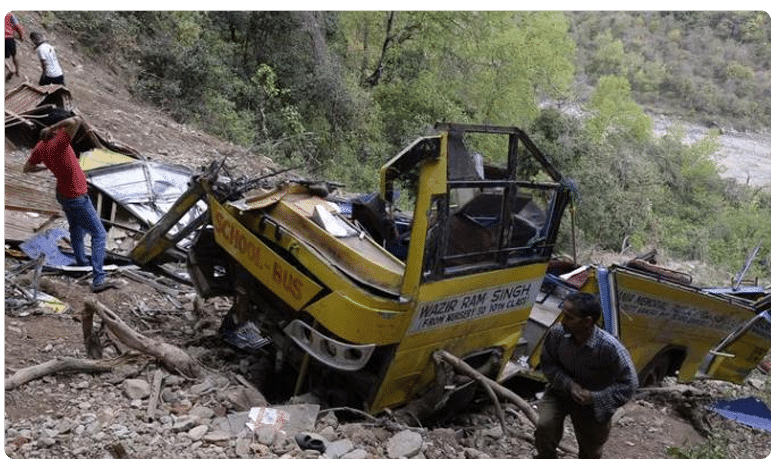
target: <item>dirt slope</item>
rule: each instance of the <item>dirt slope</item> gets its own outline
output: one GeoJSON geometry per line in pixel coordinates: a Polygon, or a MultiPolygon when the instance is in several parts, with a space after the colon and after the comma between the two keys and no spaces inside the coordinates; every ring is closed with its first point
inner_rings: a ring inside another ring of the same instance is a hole
{"type": "MultiPolygon", "coordinates": [[[[97,63],[75,52],[73,39],[64,34],[44,29],[38,24],[34,13],[25,13],[24,31],[43,31],[48,41],[54,46],[69,89],[76,107],[81,115],[96,128],[107,133],[113,138],[135,148],[143,155],[154,160],[183,164],[195,168],[207,164],[216,157],[228,156],[228,164],[250,174],[271,163],[267,158],[252,154],[245,149],[217,139],[197,130],[178,124],[158,110],[150,106],[137,103],[130,94],[128,72],[119,64],[97,63]]],[[[29,38],[25,38],[24,42],[16,42],[21,73],[5,83],[6,91],[26,81],[37,84],[40,74],[40,65],[29,38]]]]}

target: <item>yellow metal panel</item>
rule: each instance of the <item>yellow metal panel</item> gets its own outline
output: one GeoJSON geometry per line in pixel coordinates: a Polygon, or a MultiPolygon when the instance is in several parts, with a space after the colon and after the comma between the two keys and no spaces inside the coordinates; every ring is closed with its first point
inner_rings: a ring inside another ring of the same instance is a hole
{"type": "MultiPolygon", "coordinates": [[[[404,295],[415,296],[420,282],[427,235],[430,212],[430,206],[431,196],[446,193],[446,157],[441,156],[438,160],[424,162],[420,169],[420,178],[417,191],[417,198],[411,231],[410,241],[406,263],[406,271],[401,290],[404,295]]],[[[443,143],[442,148],[447,147],[443,143]]]]}
{"type": "Polygon", "coordinates": [[[373,412],[405,402],[423,388],[416,388],[430,381],[433,370],[430,354],[439,349],[444,349],[459,357],[487,347],[500,347],[503,351],[503,366],[517,343],[523,326],[528,318],[543,278],[546,263],[450,279],[421,285],[418,302],[398,350],[372,405],[373,412]]]}
{"type": "Polygon", "coordinates": [[[419,303],[407,335],[421,334],[436,340],[437,334],[450,335],[452,331],[440,331],[448,329],[453,325],[461,323],[478,324],[484,318],[486,327],[497,326],[507,321],[526,321],[541,285],[542,277],[522,279],[506,284],[501,284],[485,289],[466,290],[467,292],[459,293],[465,289],[453,289],[448,293],[444,292],[440,295],[422,294],[428,288],[422,288],[419,303]]]}
{"type": "MultiPolygon", "coordinates": [[[[291,228],[279,227],[273,222],[260,223],[260,217],[247,213],[239,214],[242,225],[287,251],[307,270],[333,292],[305,308],[317,321],[321,325],[344,340],[355,343],[375,343],[380,345],[397,343],[406,329],[410,315],[411,301],[400,298],[389,298],[370,293],[367,289],[359,287],[343,272],[337,268],[317,249],[303,247],[290,231],[291,228]]],[[[297,229],[296,234],[300,235],[301,231],[297,229]]]]}
{"type": "Polygon", "coordinates": [[[467,337],[458,337],[446,342],[434,342],[415,347],[404,346],[397,351],[393,364],[386,374],[384,381],[371,405],[371,412],[376,413],[385,408],[397,406],[406,403],[425,388],[434,378],[435,371],[431,357],[434,352],[441,349],[446,350],[456,356],[463,356],[472,351],[492,347],[497,347],[503,350],[501,368],[511,356],[511,352],[520,336],[520,328],[515,324],[499,328],[492,328],[479,332],[470,333],[467,337]]]}
{"type": "Polygon", "coordinates": [[[658,281],[654,279],[617,270],[616,276],[620,317],[620,338],[632,356],[638,372],[661,350],[668,345],[676,345],[687,349],[687,355],[678,375],[680,382],[694,379],[697,370],[711,349],[733,330],[753,315],[750,310],[684,286],[658,281]]]}
{"type": "Polygon", "coordinates": [[[213,197],[209,196],[209,202],[215,234],[216,241],[221,246],[244,267],[275,294],[282,299],[295,310],[299,310],[323,289],[320,286],[299,271],[280,256],[274,252],[234,218],[213,197]]]}
{"type": "Polygon", "coordinates": [[[404,272],[404,264],[378,245],[368,236],[354,236],[338,238],[331,235],[309,218],[316,205],[331,206],[324,199],[303,195],[290,194],[272,207],[271,213],[272,219],[294,234],[319,254],[321,259],[327,262],[328,269],[335,266],[360,281],[392,294],[398,294],[404,272]]]}
{"type": "Polygon", "coordinates": [[[399,298],[387,299],[377,295],[369,293],[365,288],[358,287],[353,280],[338,268],[334,268],[328,259],[323,256],[319,250],[315,249],[303,248],[298,240],[292,236],[288,229],[279,227],[272,222],[267,222],[260,224],[261,217],[250,219],[242,217],[242,224],[287,251],[318,279],[330,289],[337,292],[351,302],[358,303],[357,307],[371,310],[406,311],[410,306],[409,301],[399,298]]]}
{"type": "Polygon", "coordinates": [[[79,159],[79,164],[82,170],[87,171],[95,168],[120,164],[130,162],[137,161],[137,159],[123,154],[103,149],[95,149],[90,151],[82,153],[79,159]]]}
{"type": "Polygon", "coordinates": [[[403,308],[410,305],[400,304],[396,301],[383,301],[371,300],[365,296],[352,296],[343,291],[335,291],[307,307],[306,312],[310,313],[319,324],[344,340],[358,344],[365,344],[374,343],[378,345],[384,345],[396,343],[400,341],[409,321],[410,313],[403,308]]]}
{"type": "Polygon", "coordinates": [[[717,356],[707,373],[712,378],[738,383],[743,382],[745,378],[761,361],[767,354],[771,345],[770,324],[762,320],[753,327],[745,332],[732,343],[724,348],[721,352],[726,356],[717,356]]]}
{"type": "Polygon", "coordinates": [[[256,189],[250,192],[246,193],[244,198],[231,202],[226,205],[232,206],[241,211],[248,211],[265,208],[276,203],[284,197],[288,192],[290,186],[286,185],[278,185],[270,190],[256,189]]]}

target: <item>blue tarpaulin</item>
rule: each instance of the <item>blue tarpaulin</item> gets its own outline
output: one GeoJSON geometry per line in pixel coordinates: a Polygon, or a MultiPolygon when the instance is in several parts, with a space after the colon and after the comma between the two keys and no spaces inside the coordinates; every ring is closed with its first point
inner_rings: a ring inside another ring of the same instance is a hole
{"type": "Polygon", "coordinates": [[[771,414],[769,409],[766,404],[754,397],[748,397],[734,400],[720,400],[711,405],[709,409],[723,416],[754,428],[760,429],[771,433],[771,414]]]}
{"type": "Polygon", "coordinates": [[[57,244],[60,239],[69,235],[64,229],[58,228],[54,228],[32,237],[20,244],[20,248],[26,255],[32,259],[37,259],[41,254],[45,254],[45,264],[51,266],[68,266],[77,264],[75,258],[60,251],[57,244]]]}

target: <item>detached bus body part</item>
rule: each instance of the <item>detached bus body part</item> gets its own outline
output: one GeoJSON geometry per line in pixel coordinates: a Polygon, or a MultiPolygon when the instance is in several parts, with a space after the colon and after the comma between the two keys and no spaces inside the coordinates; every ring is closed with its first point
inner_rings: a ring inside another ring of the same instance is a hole
{"type": "Polygon", "coordinates": [[[328,184],[288,181],[266,188],[236,191],[236,183],[222,181],[215,166],[194,178],[191,188],[169,214],[143,237],[130,256],[141,265],[151,262],[176,240],[165,237],[169,224],[200,199],[207,200],[209,215],[187,256],[190,275],[202,297],[233,296],[233,305],[222,326],[236,329],[250,323],[270,343],[261,350],[272,358],[277,371],[290,370],[296,377],[290,393],[316,392],[332,404],[348,404],[374,413],[402,406],[432,391],[443,402],[450,395],[466,395],[473,385],[460,385],[439,375],[431,355],[444,349],[495,379],[512,356],[543,280],[570,192],[559,173],[522,130],[512,127],[442,123],[435,126],[435,135],[418,138],[381,168],[380,191],[351,201],[329,196],[328,184]]]}
{"type": "Polygon", "coordinates": [[[543,379],[537,368],[544,336],[551,325],[559,320],[559,306],[568,293],[577,290],[599,294],[602,307],[602,327],[620,339],[631,355],[638,373],[641,387],[657,386],[666,376],[675,376],[679,382],[689,382],[698,379],[713,379],[741,383],[765,358],[771,347],[771,289],[758,286],[740,286],[713,288],[694,286],[689,275],[661,267],[643,259],[637,258],[620,265],[605,267],[583,266],[552,262],[524,333],[521,346],[517,353],[525,365],[515,370],[539,379],[543,379]]]}

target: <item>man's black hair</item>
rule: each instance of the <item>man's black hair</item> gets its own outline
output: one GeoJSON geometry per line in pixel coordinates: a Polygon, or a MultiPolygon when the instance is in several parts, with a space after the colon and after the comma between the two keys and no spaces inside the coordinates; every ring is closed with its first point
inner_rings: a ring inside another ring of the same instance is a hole
{"type": "Polygon", "coordinates": [[[75,116],[75,112],[58,107],[56,107],[47,114],[37,120],[44,126],[38,130],[38,139],[41,140],[41,130],[57,123],[68,118],[75,116]]]}
{"type": "Polygon", "coordinates": [[[72,110],[67,110],[60,107],[56,107],[47,114],[43,116],[39,119],[42,124],[46,127],[53,125],[61,121],[76,115],[72,110]]]}
{"type": "Polygon", "coordinates": [[[42,34],[36,31],[32,32],[31,32],[29,36],[31,41],[37,46],[45,41],[42,34]]]}
{"type": "Polygon", "coordinates": [[[576,291],[566,296],[565,301],[571,303],[577,311],[578,314],[583,317],[587,316],[591,316],[594,324],[601,318],[601,307],[598,298],[593,294],[576,291]]]}

